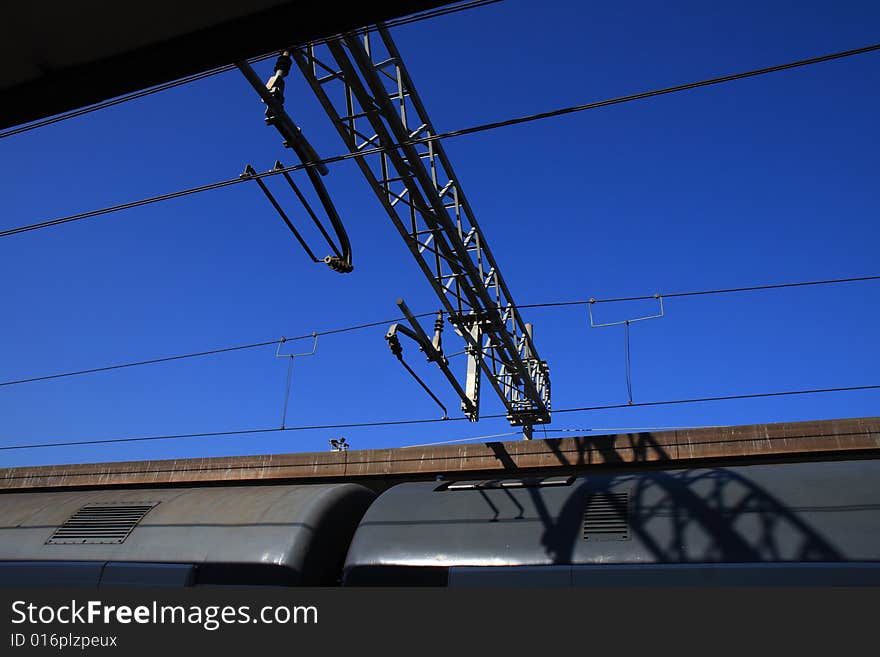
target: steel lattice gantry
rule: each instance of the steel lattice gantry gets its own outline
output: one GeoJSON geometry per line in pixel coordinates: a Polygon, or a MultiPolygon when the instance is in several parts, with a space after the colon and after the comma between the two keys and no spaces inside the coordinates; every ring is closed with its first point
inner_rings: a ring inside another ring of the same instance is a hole
{"type": "Polygon", "coordinates": [[[379,39],[353,34],[339,36],[319,46],[309,45],[291,51],[296,62],[351,153],[364,152],[356,161],[445,307],[450,322],[467,343],[468,364],[466,385],[470,401],[463,398],[462,409],[473,422],[479,417],[480,368],[504,403],[510,424],[523,427],[550,422],[550,392],[549,369],[534,347],[530,325],[524,324],[440,141],[434,139],[435,131],[387,28],[378,26],[379,39]]]}

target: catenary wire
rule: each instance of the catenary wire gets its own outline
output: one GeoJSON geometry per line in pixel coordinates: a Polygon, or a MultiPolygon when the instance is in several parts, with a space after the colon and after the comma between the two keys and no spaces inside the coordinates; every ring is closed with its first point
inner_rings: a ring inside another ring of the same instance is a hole
{"type": "MultiPolygon", "coordinates": [[[[288,341],[303,340],[316,336],[326,336],[339,334],[387,325],[405,320],[404,316],[294,336],[181,354],[72,371],[31,377],[1,382],[0,387],[4,387],[116,370],[188,359],[257,348],[288,341]]],[[[672,297],[685,297],[733,293],[858,282],[876,281],[880,279],[880,275],[800,282],[681,292],[660,295],[665,298],[672,297]]],[[[517,309],[560,307],[598,303],[654,299],[654,295],[629,297],[527,304],[516,304],[517,309]]],[[[418,319],[436,315],[436,310],[413,315],[418,319]]],[[[450,359],[465,352],[457,352],[446,356],[450,359]]]]}
{"type": "MultiPolygon", "coordinates": [[[[524,116],[409,140],[405,144],[419,145],[441,140],[564,115],[663,95],[757,76],[880,50],[880,44],[864,47],[793,62],[651,91],[524,116]]],[[[375,148],[330,157],[306,164],[293,165],[247,176],[230,179],[94,210],[0,231],[0,238],[112,213],[230,186],[253,180],[326,164],[330,164],[383,152],[385,148],[375,148]]]]}
{"type": "MultiPolygon", "coordinates": [[[[67,372],[53,374],[0,382],[0,387],[10,386],[108,371],[194,358],[230,352],[252,349],[290,341],[302,340],[316,336],[325,336],[360,330],[406,320],[403,316],[391,319],[338,328],[291,337],[283,337],[276,339],[195,352],[117,364],[67,372]]],[[[436,312],[419,313],[413,317],[420,318],[436,315],[436,312]]]]}
{"type": "MultiPolygon", "coordinates": [[[[466,417],[431,418],[360,422],[302,426],[279,428],[265,428],[210,432],[188,433],[101,439],[74,441],[0,446],[0,451],[43,448],[155,441],[162,440],[216,437],[301,431],[358,428],[368,428],[466,421],[466,417]]],[[[683,399],[579,407],[553,410],[554,413],[588,412],[628,408],[713,402],[802,395],[880,390],[880,385],[869,385],[739,394],[683,399]]],[[[480,419],[496,419],[508,417],[504,412],[499,414],[485,415],[480,419]]]]}
{"type": "MultiPolygon", "coordinates": [[[[0,132],[1,139],[30,131],[145,97],[237,69],[234,63],[187,76],[142,90],[97,103],[0,132]]],[[[385,25],[389,27],[396,27],[501,2],[503,0],[472,0],[472,1],[422,12],[409,16],[387,21],[385,25]]],[[[277,53],[273,52],[255,57],[247,61],[252,64],[276,57],[277,53]]],[[[362,34],[376,30],[374,28],[362,28],[353,31],[362,34]]],[[[324,38],[309,42],[317,45],[326,43],[330,38],[324,38]]]]}
{"type": "Polygon", "coordinates": [[[725,425],[701,425],[697,426],[677,426],[655,427],[599,427],[585,428],[547,429],[548,432],[565,433],[613,432],[674,431],[721,428],[725,425]]]}
{"type": "MultiPolygon", "coordinates": [[[[67,120],[76,118],[103,109],[112,107],[207,78],[234,69],[234,65],[227,65],[184,77],[177,80],[151,87],[147,89],[131,93],[98,103],[50,117],[0,132],[0,139],[9,137],[52,125],[67,120]]],[[[248,63],[256,63],[273,56],[273,55],[265,55],[250,59],[248,63]]]]}
{"type": "MultiPolygon", "coordinates": [[[[273,340],[221,348],[185,354],[181,354],[151,359],[105,366],[74,371],[1,382],[0,387],[29,383],[48,380],[109,371],[145,365],[162,363],[223,353],[250,349],[279,343],[279,340],[273,340]]],[[[289,338],[292,340],[297,338],[289,338]]]]}
{"type": "Polygon", "coordinates": [[[703,80],[634,94],[601,101],[582,104],[481,125],[436,135],[432,139],[442,139],[470,134],[564,115],[589,110],[675,93],[773,73],[835,60],[880,50],[880,43],[863,47],[791,62],[703,80]]]}
{"type": "Polygon", "coordinates": [[[873,281],[880,280],[880,275],[866,276],[772,284],[739,287],[664,293],[657,293],[650,295],[597,299],[579,300],[526,304],[518,304],[517,308],[521,309],[583,305],[601,303],[609,303],[648,300],[652,300],[661,297],[665,299],[672,298],[737,293],[789,288],[873,281]]]}
{"type": "Polygon", "coordinates": [[[484,440],[515,435],[520,435],[521,431],[512,431],[508,432],[498,433],[450,440],[437,442],[405,445],[401,446],[402,448],[409,447],[427,447],[444,445],[477,440],[484,440]]]}
{"type": "MultiPolygon", "coordinates": [[[[547,432],[568,433],[613,432],[617,432],[688,430],[712,428],[720,428],[719,425],[707,425],[684,427],[624,427],[594,428],[559,429],[547,429],[544,425],[540,425],[546,436],[547,432]]],[[[412,447],[427,447],[490,439],[515,435],[521,435],[521,431],[512,431],[501,433],[491,434],[427,443],[402,445],[401,448],[412,447]]]]}

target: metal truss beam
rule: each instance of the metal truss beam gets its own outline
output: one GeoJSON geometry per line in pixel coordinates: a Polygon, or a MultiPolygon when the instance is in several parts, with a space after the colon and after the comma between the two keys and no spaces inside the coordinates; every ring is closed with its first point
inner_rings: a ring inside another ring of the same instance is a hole
{"type": "Polygon", "coordinates": [[[444,306],[450,321],[467,343],[468,364],[467,393],[478,398],[480,369],[505,405],[508,419],[513,425],[530,425],[550,422],[550,386],[548,365],[539,357],[532,340],[531,326],[524,324],[440,141],[418,142],[436,133],[388,30],[379,25],[379,40],[347,33],[320,46],[311,45],[291,51],[295,61],[351,152],[372,151],[355,160],[444,306]]]}

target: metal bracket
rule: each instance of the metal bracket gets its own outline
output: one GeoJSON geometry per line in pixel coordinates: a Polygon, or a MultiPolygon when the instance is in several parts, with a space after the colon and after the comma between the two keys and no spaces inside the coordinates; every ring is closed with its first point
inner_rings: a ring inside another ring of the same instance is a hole
{"type": "Polygon", "coordinates": [[[663,318],[665,313],[663,303],[663,297],[659,294],[655,294],[654,298],[658,300],[659,306],[659,313],[657,314],[632,318],[620,321],[604,323],[596,323],[594,319],[592,307],[598,301],[592,297],[588,303],[588,308],[591,328],[598,328],[615,326],[620,325],[624,325],[624,347],[625,363],[626,381],[628,397],[628,403],[633,405],[630,351],[630,326],[632,323],[654,319],[663,318]]]}
{"type": "MultiPolygon", "coordinates": [[[[353,270],[350,241],[341,219],[321,178],[329,173],[327,166],[320,162],[320,157],[285,110],[284,105],[284,79],[289,72],[291,65],[291,55],[286,51],[279,56],[275,66],[275,73],[265,86],[247,62],[240,62],[236,65],[260,96],[266,106],[266,123],[275,127],[284,138],[284,146],[292,148],[306,168],[306,173],[336,234],[338,245],[333,241],[305,197],[288,172],[282,174],[334,253],[321,259],[317,258],[263,182],[249,164],[241,177],[254,177],[259,186],[313,262],[323,262],[338,273],[348,273],[353,270]]],[[[275,170],[285,168],[280,161],[276,161],[275,170]]]]}
{"type": "Polygon", "coordinates": [[[623,324],[626,325],[636,322],[664,317],[663,297],[659,294],[655,294],[654,298],[658,300],[659,304],[659,314],[652,315],[633,318],[616,322],[602,323],[597,324],[594,320],[592,308],[593,304],[600,302],[593,298],[588,301],[588,306],[591,328],[597,328],[614,326],[623,324]]]}
{"type": "Polygon", "coordinates": [[[288,358],[289,362],[288,366],[285,391],[283,403],[281,429],[285,429],[286,418],[289,400],[292,378],[293,363],[295,358],[300,357],[307,357],[315,354],[319,337],[317,333],[313,332],[314,343],[311,351],[303,353],[290,353],[284,354],[280,353],[282,345],[288,341],[284,336],[279,340],[276,349],[275,358],[288,358]]]}
{"type": "Polygon", "coordinates": [[[443,419],[449,419],[446,407],[409,365],[403,360],[403,349],[397,334],[403,334],[418,344],[421,351],[426,355],[428,362],[435,362],[461,399],[461,407],[469,421],[477,421],[479,417],[479,408],[478,389],[470,390],[470,394],[464,390],[450,370],[448,358],[442,352],[443,313],[439,311],[435,322],[433,339],[429,339],[415,317],[402,299],[398,299],[397,304],[412,328],[396,323],[390,326],[385,336],[391,350],[403,366],[443,411],[443,419]]]}
{"type": "MultiPolygon", "coordinates": [[[[517,427],[551,422],[549,366],[540,357],[461,186],[441,141],[430,139],[437,134],[387,28],[379,24],[377,39],[350,33],[329,39],[323,45],[313,44],[295,48],[290,54],[331,120],[400,235],[442,303],[446,319],[459,330],[468,348],[475,388],[482,375],[506,407],[508,422],[517,427]]],[[[469,399],[468,418],[477,419],[477,407],[469,399]]]]}

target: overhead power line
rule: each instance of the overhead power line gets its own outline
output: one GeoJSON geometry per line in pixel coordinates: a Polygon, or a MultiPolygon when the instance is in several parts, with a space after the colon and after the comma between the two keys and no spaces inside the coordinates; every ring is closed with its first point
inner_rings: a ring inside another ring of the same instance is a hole
{"type": "MultiPolygon", "coordinates": [[[[714,78],[590,103],[571,106],[541,113],[528,115],[410,140],[406,144],[422,144],[560,116],[654,97],[763,75],[876,51],[880,49],[880,44],[860,48],[714,78]]],[[[318,166],[335,163],[382,152],[379,148],[338,155],[309,163],[274,169],[242,178],[238,177],[112,206],[0,231],[0,238],[72,222],[199,193],[214,190],[249,181],[318,166]]]]}
{"type": "Polygon", "coordinates": [[[665,293],[657,293],[650,295],[597,299],[579,300],[518,305],[519,308],[533,308],[583,305],[599,303],[609,303],[646,300],[653,300],[661,297],[665,299],[672,298],[737,293],[789,288],[871,281],[880,280],[880,275],[832,279],[787,283],[758,285],[742,287],[665,293]]]}
{"type": "MultiPolygon", "coordinates": [[[[117,370],[134,367],[164,363],[263,347],[284,342],[308,339],[318,336],[327,336],[382,326],[404,321],[405,317],[396,317],[378,321],[353,325],[295,336],[186,353],[72,371],[30,377],[0,382],[0,387],[17,385],[117,370]]],[[[737,293],[800,287],[874,281],[880,280],[880,275],[868,276],[740,287],[658,294],[664,298],[737,293]]],[[[656,299],[655,295],[526,304],[517,304],[518,309],[560,307],[604,303],[656,299]]],[[[417,318],[434,317],[438,311],[431,311],[413,315],[417,318]]],[[[446,356],[450,358],[463,354],[463,351],[446,356]]]]}
{"type": "MultiPolygon", "coordinates": [[[[164,91],[198,81],[234,69],[234,65],[228,65],[184,77],[177,80],[152,87],[64,113],[0,132],[0,139],[9,137],[45,127],[97,111],[149,96],[164,91]]],[[[251,64],[261,61],[275,55],[265,55],[248,60],[251,64]]]]}
{"type": "Polygon", "coordinates": [[[110,365],[74,371],[1,382],[0,387],[50,380],[87,374],[104,372],[133,367],[174,361],[236,351],[277,344],[279,340],[246,344],[203,351],[144,360],[110,365]]]}
{"type": "Polygon", "coordinates": [[[548,427],[547,432],[568,433],[612,432],[645,432],[668,431],[695,430],[702,429],[721,428],[725,425],[700,425],[696,426],[676,426],[654,427],[604,427],[582,428],[552,429],[548,427]]]}
{"type": "MultiPolygon", "coordinates": [[[[329,430],[441,423],[464,421],[465,417],[454,418],[432,418],[360,422],[301,426],[278,428],[244,429],[240,430],[143,436],[74,441],[1,446],[0,451],[43,448],[154,441],[176,439],[200,438],[317,430],[329,430]]],[[[627,408],[686,404],[816,394],[880,390],[880,385],[869,385],[758,393],[752,393],[684,399],[591,406],[561,409],[555,409],[553,413],[589,412],[627,408]]],[[[507,418],[505,413],[486,415],[480,419],[492,419],[507,418]]]]}
{"type": "MultiPolygon", "coordinates": [[[[123,95],[118,97],[24,125],[16,127],[0,132],[0,139],[13,136],[128,102],[149,96],[236,69],[236,64],[229,64],[187,76],[143,90],[123,95]]],[[[435,18],[501,2],[501,0],[472,0],[472,1],[439,8],[387,21],[386,26],[396,27],[435,18]]],[[[274,52],[249,59],[250,65],[278,56],[274,52]]],[[[375,28],[365,28],[354,31],[361,34],[374,31],[375,28]]],[[[326,43],[330,38],[325,38],[310,42],[316,45],[326,43]]]]}
{"type": "Polygon", "coordinates": [[[485,440],[493,438],[505,437],[515,435],[522,435],[522,431],[510,431],[512,432],[507,432],[484,435],[443,441],[419,444],[404,445],[400,447],[426,447],[446,445],[470,441],[485,440]]]}
{"type": "Polygon", "coordinates": [[[806,59],[703,80],[634,94],[611,99],[566,107],[546,112],[528,115],[441,134],[434,137],[434,139],[442,139],[475,133],[568,114],[640,100],[754,77],[868,53],[880,50],[880,43],[868,46],[824,55],[806,59]]]}
{"type": "MultiPolygon", "coordinates": [[[[716,425],[702,425],[700,426],[678,427],[629,427],[595,428],[555,429],[550,429],[542,426],[543,433],[595,433],[600,432],[605,433],[612,432],[616,433],[668,431],[677,430],[688,430],[712,428],[720,428],[716,425]]],[[[521,430],[501,433],[491,434],[428,443],[405,445],[400,447],[428,447],[476,441],[485,441],[492,438],[505,437],[514,435],[522,436],[521,430]]]]}
{"type": "Polygon", "coordinates": [[[880,389],[880,385],[868,385],[864,386],[854,386],[810,389],[790,391],[783,391],[759,393],[749,393],[733,395],[713,396],[686,399],[625,403],[608,405],[590,406],[553,410],[554,413],[582,412],[621,409],[626,408],[661,406],[752,399],[802,395],[875,390],[880,389]]]}
{"type": "MultiPolygon", "coordinates": [[[[51,374],[0,382],[0,387],[43,381],[109,371],[207,356],[262,347],[285,342],[301,340],[321,336],[325,336],[360,330],[373,327],[386,325],[406,319],[400,317],[391,319],[355,325],[291,337],[282,337],[274,340],[262,341],[207,350],[116,364],[60,373],[51,374]]],[[[436,315],[436,311],[415,315],[419,318],[436,315]]]]}

